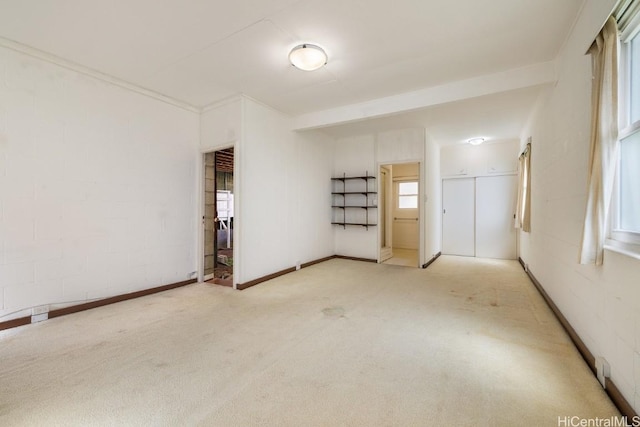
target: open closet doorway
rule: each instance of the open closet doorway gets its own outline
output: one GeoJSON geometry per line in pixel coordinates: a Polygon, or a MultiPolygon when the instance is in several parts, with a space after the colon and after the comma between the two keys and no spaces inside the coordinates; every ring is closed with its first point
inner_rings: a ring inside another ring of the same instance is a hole
{"type": "Polygon", "coordinates": [[[381,263],[414,267],[419,267],[420,228],[420,163],[401,163],[381,165],[379,173],[379,195],[378,199],[380,215],[380,241],[379,262],[381,263]]]}
{"type": "Polygon", "coordinates": [[[204,280],[227,286],[233,286],[233,273],[234,259],[233,254],[234,236],[234,147],[204,154],[204,213],[203,217],[204,233],[204,280]]]}

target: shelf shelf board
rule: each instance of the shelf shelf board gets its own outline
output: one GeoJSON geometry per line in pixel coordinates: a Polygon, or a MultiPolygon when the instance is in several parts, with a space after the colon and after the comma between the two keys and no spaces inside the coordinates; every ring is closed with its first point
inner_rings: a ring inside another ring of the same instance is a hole
{"type": "Polygon", "coordinates": [[[369,209],[373,209],[378,207],[376,206],[354,206],[356,205],[347,206],[335,205],[331,207],[334,208],[356,208],[369,209]]]}
{"type": "Polygon", "coordinates": [[[362,226],[366,227],[373,226],[377,226],[377,224],[373,224],[369,223],[370,224],[364,223],[357,223],[339,222],[332,222],[333,225],[339,225],[346,226],[344,225],[362,226]]]}
{"type": "Polygon", "coordinates": [[[351,177],[338,177],[330,178],[334,181],[338,181],[353,180],[361,179],[365,180],[372,179],[376,179],[376,177],[372,176],[355,176],[351,177]]]}
{"type": "Polygon", "coordinates": [[[332,195],[344,195],[357,194],[367,196],[365,195],[370,195],[377,194],[377,192],[356,191],[355,191],[353,192],[332,192],[332,195]]]}

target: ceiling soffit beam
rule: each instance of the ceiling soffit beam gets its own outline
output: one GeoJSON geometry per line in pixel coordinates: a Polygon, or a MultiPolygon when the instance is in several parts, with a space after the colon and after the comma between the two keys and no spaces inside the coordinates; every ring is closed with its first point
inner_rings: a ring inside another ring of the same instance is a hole
{"type": "Polygon", "coordinates": [[[331,109],[300,115],[293,118],[293,130],[307,130],[402,113],[446,103],[523,88],[554,83],[557,79],[555,60],[520,68],[431,87],[415,91],[331,109]]]}

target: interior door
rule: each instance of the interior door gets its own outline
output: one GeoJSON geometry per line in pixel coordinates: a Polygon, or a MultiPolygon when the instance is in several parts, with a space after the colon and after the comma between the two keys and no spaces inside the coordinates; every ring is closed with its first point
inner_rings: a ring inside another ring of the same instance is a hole
{"type": "Polygon", "coordinates": [[[447,179],[443,180],[442,200],[443,204],[442,237],[442,253],[450,255],[471,256],[475,256],[475,178],[463,178],[461,179],[447,179]]]}
{"type": "Polygon", "coordinates": [[[381,166],[380,171],[379,194],[378,202],[380,213],[380,251],[379,262],[381,263],[393,257],[392,238],[392,227],[389,220],[391,216],[390,214],[391,208],[390,204],[391,184],[391,173],[388,167],[384,166],[381,166]]]}
{"type": "Polygon", "coordinates": [[[516,259],[516,232],[514,226],[514,216],[516,207],[517,181],[517,176],[493,176],[489,177],[477,177],[476,182],[476,256],[485,258],[516,259]]]}

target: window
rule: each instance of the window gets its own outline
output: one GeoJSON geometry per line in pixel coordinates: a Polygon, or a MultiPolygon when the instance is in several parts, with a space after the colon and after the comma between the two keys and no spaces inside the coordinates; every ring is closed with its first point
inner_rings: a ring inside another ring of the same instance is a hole
{"type": "Polygon", "coordinates": [[[398,189],[398,209],[414,209],[418,208],[418,181],[412,181],[410,182],[399,182],[398,189]]]}
{"type": "Polygon", "coordinates": [[[611,219],[611,239],[625,243],[640,244],[640,32],[639,17],[640,1],[627,2],[626,10],[620,12],[617,16],[621,38],[621,65],[619,71],[620,92],[619,90],[620,109],[619,156],[611,219]]]}
{"type": "Polygon", "coordinates": [[[636,132],[620,141],[619,180],[619,185],[618,190],[619,194],[618,213],[618,230],[636,233],[640,233],[640,132],[636,132]]]}
{"type": "Polygon", "coordinates": [[[628,72],[629,74],[629,100],[630,120],[632,123],[640,121],[640,36],[636,35],[625,47],[629,60],[628,72]]]}

